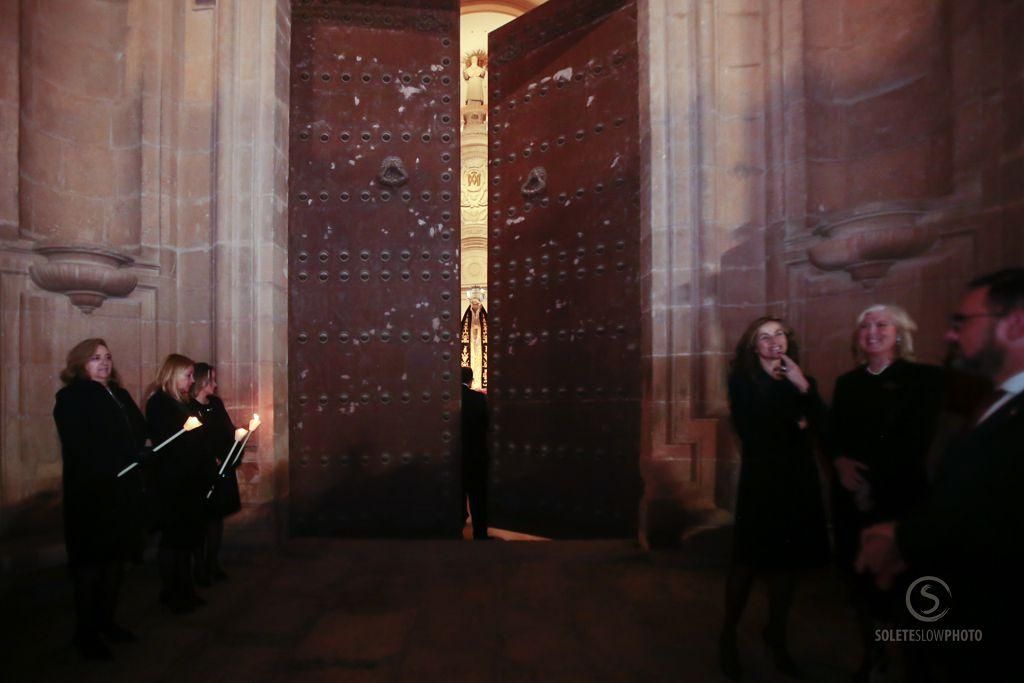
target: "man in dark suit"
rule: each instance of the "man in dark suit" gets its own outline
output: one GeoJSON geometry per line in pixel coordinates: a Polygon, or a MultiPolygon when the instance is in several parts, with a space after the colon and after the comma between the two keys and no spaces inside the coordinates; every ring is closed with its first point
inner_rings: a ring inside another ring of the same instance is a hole
{"type": "MultiPolygon", "coordinates": [[[[858,568],[872,571],[883,586],[904,570],[944,580],[947,590],[933,580],[932,591],[923,593],[934,616],[949,607],[949,614],[940,621],[918,613],[915,626],[925,628],[976,629],[982,642],[946,642],[932,651],[951,680],[998,680],[1007,673],[1020,645],[1017,638],[1024,630],[1024,594],[1019,583],[1023,568],[1021,544],[1024,539],[1024,507],[1017,499],[1024,484],[1024,269],[1007,269],[971,281],[945,335],[960,366],[989,378],[998,389],[965,435],[948,449],[927,501],[901,522],[876,525],[863,531],[858,568]]],[[[908,611],[915,597],[907,592],[908,611]]]]}
{"type": "Polygon", "coordinates": [[[461,438],[463,487],[464,493],[463,506],[467,497],[472,518],[474,540],[487,540],[487,497],[488,455],[486,437],[488,425],[488,409],[485,395],[470,388],[473,380],[473,372],[471,368],[461,367],[461,438]]]}

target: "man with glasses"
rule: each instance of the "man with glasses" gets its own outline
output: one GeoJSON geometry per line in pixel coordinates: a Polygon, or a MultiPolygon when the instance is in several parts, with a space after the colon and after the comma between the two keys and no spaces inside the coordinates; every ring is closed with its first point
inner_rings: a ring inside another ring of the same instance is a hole
{"type": "Polygon", "coordinates": [[[1002,270],[970,281],[945,335],[958,367],[991,379],[996,391],[967,433],[948,449],[927,501],[902,522],[878,524],[863,531],[857,568],[873,572],[880,585],[890,585],[896,575],[908,569],[912,575],[929,574],[947,583],[949,595],[936,595],[941,604],[936,614],[949,607],[948,616],[929,624],[923,618],[916,626],[940,629],[981,629],[981,643],[947,642],[933,649],[950,680],[997,680],[1008,673],[1012,657],[1021,644],[1014,638],[1024,632],[1024,588],[1021,584],[1024,535],[1024,505],[1017,500],[1024,485],[1024,268],[1002,270]]]}

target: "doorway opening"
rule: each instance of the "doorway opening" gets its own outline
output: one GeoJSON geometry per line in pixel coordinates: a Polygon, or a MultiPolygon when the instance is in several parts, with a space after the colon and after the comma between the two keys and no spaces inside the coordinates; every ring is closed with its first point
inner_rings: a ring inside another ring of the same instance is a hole
{"type": "MultiPolygon", "coordinates": [[[[460,364],[473,370],[472,389],[487,394],[489,382],[489,367],[490,333],[487,290],[488,176],[488,35],[546,0],[511,0],[507,2],[477,2],[462,0],[460,21],[460,47],[462,74],[460,81],[461,123],[461,185],[460,200],[461,230],[461,273],[460,364]]],[[[545,537],[491,526],[487,535],[503,540],[549,540],[545,537]]],[[[467,518],[463,533],[464,540],[472,538],[472,513],[467,500],[467,518]]]]}
{"type": "Polygon", "coordinates": [[[489,343],[487,282],[488,160],[488,34],[545,2],[545,0],[516,0],[479,2],[471,0],[462,0],[460,17],[460,40],[461,74],[460,82],[461,122],[461,207],[461,296],[460,357],[462,366],[473,368],[473,389],[486,392],[489,380],[487,361],[489,343]]]}

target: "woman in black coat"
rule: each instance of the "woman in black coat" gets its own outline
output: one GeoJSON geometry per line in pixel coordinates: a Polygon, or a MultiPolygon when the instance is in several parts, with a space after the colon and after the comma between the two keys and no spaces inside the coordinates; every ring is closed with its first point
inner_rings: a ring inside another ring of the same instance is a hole
{"type": "Polygon", "coordinates": [[[829,551],[820,480],[814,456],[812,436],[824,420],[824,408],[813,379],[805,376],[797,363],[798,350],[792,331],[780,318],[761,317],[750,325],[737,345],[728,385],[732,421],[741,441],[742,457],[735,522],[733,555],[726,587],[724,624],[720,642],[720,663],[724,674],[735,679],[740,673],[736,631],[756,576],[767,578],[769,590],[769,621],[763,633],[777,669],[792,676],[800,673],[787,651],[786,626],[799,570],[826,563],[829,551]]]}
{"type": "Polygon", "coordinates": [[[914,323],[904,309],[889,305],[874,305],[859,314],[853,337],[853,353],[859,367],[837,378],[831,415],[831,442],[838,483],[833,499],[838,564],[850,583],[864,646],[864,657],[857,679],[868,681],[872,669],[883,665],[883,658],[873,638],[876,622],[887,622],[894,616],[893,605],[902,600],[906,585],[882,592],[869,576],[858,574],[853,570],[862,529],[880,522],[901,520],[925,498],[928,487],[928,458],[943,402],[944,375],[939,367],[912,362],[914,323]]]}
{"type": "MultiPolygon", "coordinates": [[[[158,499],[160,539],[158,558],[162,580],[161,601],[175,613],[188,612],[205,603],[195,591],[191,567],[192,557],[201,543],[203,531],[203,504],[207,482],[200,435],[204,426],[181,435],[153,456],[158,499]]],[[[157,374],[156,389],[147,401],[146,414],[154,444],[159,444],[180,430],[188,417],[192,416],[189,393],[193,383],[193,360],[178,354],[170,354],[157,374]]]]}
{"type": "MultiPolygon", "coordinates": [[[[224,518],[239,511],[241,507],[239,492],[235,471],[236,462],[224,468],[222,476],[220,472],[224,460],[235,441],[234,437],[235,429],[222,401],[215,393],[217,389],[216,368],[202,362],[195,365],[192,393],[192,409],[204,426],[197,435],[201,443],[205,473],[212,495],[206,498],[204,536],[195,560],[195,580],[200,585],[209,585],[212,580],[222,580],[228,578],[219,561],[219,555],[224,529],[224,518]]],[[[240,454],[232,455],[235,461],[240,460],[240,454]]]]}
{"type": "Polygon", "coordinates": [[[122,580],[124,561],[140,557],[144,531],[142,523],[142,486],[138,468],[119,479],[118,473],[137,460],[146,438],[146,423],[129,393],[120,386],[110,350],[104,340],[95,338],[82,341],[70,351],[61,378],[65,386],[57,393],[54,417],[62,445],[63,477],[63,508],[66,548],[74,589],[77,625],[74,643],[89,658],[108,658],[112,655],[103,638],[117,642],[134,640],[134,636],[115,622],[114,613],[122,580]]]}

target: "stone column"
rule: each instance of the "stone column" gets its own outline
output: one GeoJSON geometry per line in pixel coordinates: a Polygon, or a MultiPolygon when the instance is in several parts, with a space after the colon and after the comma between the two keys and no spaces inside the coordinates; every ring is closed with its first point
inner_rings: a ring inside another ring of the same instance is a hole
{"type": "Polygon", "coordinates": [[[18,235],[18,160],[19,76],[18,72],[19,34],[19,2],[0,2],[0,238],[16,239],[18,235]]]}
{"type": "Polygon", "coordinates": [[[259,414],[263,424],[250,441],[238,476],[246,507],[241,522],[253,519],[260,530],[269,530],[268,521],[277,520],[276,530],[285,533],[288,495],[287,280],[287,217],[288,118],[291,11],[289,0],[217,0],[216,179],[217,193],[214,248],[215,270],[215,353],[222,383],[231,389],[225,400],[231,415],[259,414]]]}
{"type": "Polygon", "coordinates": [[[20,79],[22,88],[21,105],[19,196],[21,236],[34,241],[49,262],[32,266],[32,279],[44,289],[68,292],[74,303],[88,313],[108,296],[126,296],[135,287],[135,277],[120,268],[131,263],[140,243],[141,95],[137,39],[139,32],[134,16],[139,10],[138,2],[27,0],[22,2],[20,79]]]}
{"type": "Polygon", "coordinates": [[[725,381],[732,346],[749,321],[768,310],[786,312],[773,275],[786,267],[771,255],[767,246],[795,224],[802,228],[805,192],[802,62],[803,29],[801,0],[641,0],[640,45],[648,48],[641,88],[641,109],[650,126],[642,144],[646,163],[643,232],[646,371],[642,460],[645,490],[641,513],[641,541],[653,545],[678,541],[681,532],[727,521],[721,509],[733,507],[739,458],[728,420],[725,381]]]}
{"type": "Polygon", "coordinates": [[[706,345],[707,336],[702,333],[702,302],[706,302],[708,283],[700,271],[706,192],[704,185],[707,132],[701,94],[710,77],[707,51],[713,43],[706,39],[712,16],[699,0],[642,0],[638,3],[641,58],[640,93],[643,177],[642,253],[644,378],[641,466],[645,493],[640,505],[640,542],[645,545],[669,545],[678,541],[685,528],[704,523],[715,508],[716,454],[716,419],[705,419],[697,409],[704,366],[714,360],[715,349],[706,345]]]}

